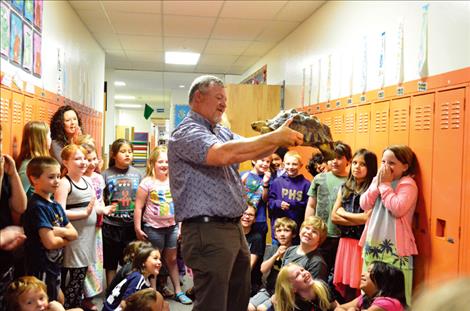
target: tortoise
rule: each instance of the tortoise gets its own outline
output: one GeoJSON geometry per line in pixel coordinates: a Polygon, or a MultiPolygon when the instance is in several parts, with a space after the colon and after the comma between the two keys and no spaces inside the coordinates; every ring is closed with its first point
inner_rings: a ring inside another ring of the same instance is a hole
{"type": "Polygon", "coordinates": [[[332,149],[333,141],[330,129],[328,126],[320,122],[317,117],[308,114],[304,112],[299,112],[294,109],[291,109],[286,111],[282,111],[277,115],[274,118],[262,121],[256,121],[251,124],[252,129],[263,134],[273,131],[281,126],[288,119],[292,118],[293,120],[289,127],[303,134],[304,138],[303,146],[308,146],[315,147],[321,150],[325,157],[331,158],[334,153],[332,149]]]}

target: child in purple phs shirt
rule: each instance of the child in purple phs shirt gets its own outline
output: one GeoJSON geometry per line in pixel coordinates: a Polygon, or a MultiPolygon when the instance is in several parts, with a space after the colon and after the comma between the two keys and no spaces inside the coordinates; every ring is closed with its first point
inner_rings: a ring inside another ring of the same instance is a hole
{"type": "MultiPolygon", "coordinates": [[[[302,165],[301,157],[299,153],[295,151],[290,151],[285,154],[284,161],[285,174],[275,179],[272,183],[269,190],[269,207],[271,220],[271,224],[274,224],[276,219],[282,217],[287,217],[295,221],[298,227],[302,224],[308,199],[307,193],[311,183],[299,172],[302,165]]],[[[294,240],[294,244],[298,244],[298,237],[294,240]]],[[[277,242],[273,235],[273,243],[277,242]]]]}

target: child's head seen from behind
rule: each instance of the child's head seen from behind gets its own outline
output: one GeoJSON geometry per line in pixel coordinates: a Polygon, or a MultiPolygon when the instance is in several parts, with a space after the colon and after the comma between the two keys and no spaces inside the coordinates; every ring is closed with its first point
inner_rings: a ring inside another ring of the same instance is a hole
{"type": "Polygon", "coordinates": [[[274,226],[275,236],[276,240],[280,243],[280,245],[290,246],[292,243],[293,238],[296,236],[297,229],[297,225],[295,221],[287,217],[282,217],[277,219],[276,220],[274,226]]]}
{"type": "Polygon", "coordinates": [[[24,125],[20,153],[17,159],[17,166],[20,167],[22,161],[26,159],[31,159],[35,157],[42,156],[50,156],[49,151],[51,144],[51,137],[50,130],[48,126],[45,122],[41,121],[30,121],[24,125]]]}
{"type": "Polygon", "coordinates": [[[119,169],[126,169],[132,164],[133,158],[133,146],[128,140],[120,138],[114,141],[111,147],[111,151],[109,163],[109,167],[116,167],[119,169]]]}
{"type": "Polygon", "coordinates": [[[303,164],[302,163],[301,155],[298,152],[294,151],[289,151],[285,154],[283,163],[287,174],[290,177],[295,177],[299,175],[300,174],[300,170],[303,164]]]}
{"type": "Polygon", "coordinates": [[[5,294],[5,300],[7,304],[7,311],[27,311],[46,310],[48,306],[47,288],[45,283],[32,276],[23,276],[9,284],[5,294]]]}
{"type": "Polygon", "coordinates": [[[123,311],[162,311],[169,310],[168,305],[164,300],[163,296],[153,288],[146,288],[135,293],[131,295],[126,299],[124,304],[123,311]]]}
{"type": "Polygon", "coordinates": [[[27,165],[26,173],[31,184],[34,188],[35,192],[43,196],[54,193],[57,189],[59,185],[60,175],[60,165],[54,157],[47,156],[34,157],[27,165]]]}

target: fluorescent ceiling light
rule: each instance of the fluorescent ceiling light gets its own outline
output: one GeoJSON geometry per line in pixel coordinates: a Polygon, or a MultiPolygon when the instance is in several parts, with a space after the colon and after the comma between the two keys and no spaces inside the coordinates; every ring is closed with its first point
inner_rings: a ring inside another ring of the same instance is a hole
{"type": "Polygon", "coordinates": [[[186,86],[184,85],[179,85],[179,88],[184,88],[186,86]]]}
{"type": "Polygon", "coordinates": [[[190,65],[194,65],[198,62],[200,55],[199,53],[185,52],[165,52],[165,63],[169,64],[190,65]]]}
{"type": "Polygon", "coordinates": [[[140,104],[115,104],[115,107],[120,108],[141,108],[144,106],[140,104]]]}
{"type": "Polygon", "coordinates": [[[129,95],[115,95],[114,99],[121,100],[134,100],[135,98],[135,96],[129,95]]]}
{"type": "Polygon", "coordinates": [[[116,86],[126,86],[126,83],[123,81],[115,81],[114,84],[116,86]]]}

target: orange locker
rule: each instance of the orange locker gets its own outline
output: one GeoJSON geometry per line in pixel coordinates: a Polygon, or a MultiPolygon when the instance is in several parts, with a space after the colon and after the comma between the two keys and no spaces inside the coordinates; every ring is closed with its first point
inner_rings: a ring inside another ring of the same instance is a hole
{"type": "Polygon", "coordinates": [[[2,128],[2,139],[3,137],[2,146],[2,152],[6,154],[12,154],[11,145],[11,91],[5,88],[0,88],[0,120],[2,128]]]}
{"type": "Polygon", "coordinates": [[[431,253],[430,224],[431,214],[431,190],[433,143],[433,127],[434,93],[428,94],[411,97],[411,110],[409,140],[409,145],[417,156],[419,169],[415,178],[419,189],[418,196],[418,201],[414,216],[413,229],[419,253],[415,258],[414,267],[414,284],[421,284],[424,280],[428,279],[428,270],[430,261],[431,253]]]}
{"type": "Polygon", "coordinates": [[[388,133],[389,131],[389,139],[388,141],[389,145],[396,144],[402,144],[409,145],[409,133],[410,101],[410,97],[405,98],[397,99],[391,101],[390,106],[390,123],[388,133]]]}
{"type": "Polygon", "coordinates": [[[458,276],[462,196],[461,190],[463,165],[464,109],[465,89],[461,88],[441,92],[437,92],[434,117],[434,131],[432,164],[431,223],[431,241],[432,245],[431,260],[429,267],[429,276],[432,281],[436,282],[453,277],[458,276]]]}
{"type": "Polygon", "coordinates": [[[334,131],[333,125],[333,121],[332,112],[324,112],[320,114],[321,116],[320,121],[329,127],[332,135],[333,140],[336,140],[336,138],[333,133],[334,131]]]}
{"type": "Polygon", "coordinates": [[[11,122],[11,153],[15,158],[19,154],[21,146],[22,134],[24,121],[23,112],[24,95],[16,92],[12,92],[11,111],[12,109],[11,122]]]}
{"type": "Polygon", "coordinates": [[[356,127],[356,109],[355,107],[351,107],[343,110],[344,119],[343,134],[343,141],[350,145],[351,148],[353,153],[357,150],[355,145],[356,127]]]}
{"type": "Polygon", "coordinates": [[[376,153],[379,163],[381,162],[382,155],[383,151],[389,144],[388,140],[389,118],[389,111],[390,101],[385,101],[381,102],[376,102],[371,104],[371,116],[370,139],[370,150],[376,153]]]}
{"type": "Polygon", "coordinates": [[[370,135],[371,113],[371,105],[365,105],[361,106],[355,107],[356,111],[356,126],[355,145],[355,149],[365,148],[370,149],[370,135]]]}
{"type": "Polygon", "coordinates": [[[50,123],[48,119],[48,103],[42,98],[40,97],[35,99],[36,111],[36,115],[35,119],[39,121],[43,121],[47,123],[50,127],[50,123]]]}
{"type": "Polygon", "coordinates": [[[344,139],[344,111],[342,110],[335,110],[337,111],[332,111],[330,112],[333,124],[331,129],[334,140],[339,140],[343,141],[344,139]]]}
{"type": "MultiPolygon", "coordinates": [[[[468,247],[470,244],[470,165],[464,162],[464,177],[462,185],[463,202],[462,209],[461,234],[461,242],[460,253],[459,268],[460,274],[466,275],[470,275],[470,256],[468,247]]],[[[470,87],[466,86],[466,94],[467,106],[465,110],[466,115],[465,116],[466,123],[465,128],[464,157],[463,156],[464,161],[470,158],[470,110],[468,106],[468,99],[470,99],[470,87]]]]}
{"type": "Polygon", "coordinates": [[[24,98],[24,103],[23,107],[24,113],[24,124],[31,121],[36,121],[35,116],[35,101],[33,97],[25,95],[24,98]]]}

